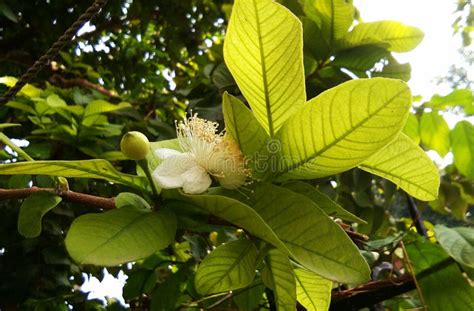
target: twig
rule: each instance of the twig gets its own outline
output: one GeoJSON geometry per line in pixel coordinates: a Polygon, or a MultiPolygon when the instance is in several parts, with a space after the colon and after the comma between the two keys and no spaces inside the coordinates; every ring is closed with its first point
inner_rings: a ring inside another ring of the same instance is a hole
{"type": "Polygon", "coordinates": [[[95,84],[85,79],[77,78],[72,79],[68,79],[64,78],[57,74],[54,74],[49,80],[52,84],[60,86],[64,88],[78,86],[86,88],[92,89],[106,96],[111,97],[118,97],[118,95],[113,91],[111,91],[98,84],[95,84]]]}
{"type": "Polygon", "coordinates": [[[107,0],[95,0],[93,4],[87,9],[85,13],[80,16],[65,32],[50,48],[47,52],[38,59],[16,83],[15,85],[8,90],[0,100],[0,104],[5,103],[13,97],[32,79],[52,60],[65,45],[71,42],[78,31],[84,24],[92,19],[102,8],[107,2],[107,0]]]}
{"type": "Polygon", "coordinates": [[[48,188],[30,187],[32,188],[16,189],[0,189],[0,200],[17,199],[21,199],[26,198],[33,193],[40,191],[45,191],[56,194],[62,198],[66,201],[70,202],[79,203],[103,209],[112,209],[116,208],[114,198],[106,198],[82,193],[71,191],[70,190],[64,191],[59,191],[53,188],[48,188]]]}
{"type": "Polygon", "coordinates": [[[407,203],[410,215],[417,231],[421,236],[427,237],[427,232],[426,228],[423,223],[423,221],[421,217],[421,214],[417,208],[416,204],[414,200],[410,195],[406,194],[407,203]]]}

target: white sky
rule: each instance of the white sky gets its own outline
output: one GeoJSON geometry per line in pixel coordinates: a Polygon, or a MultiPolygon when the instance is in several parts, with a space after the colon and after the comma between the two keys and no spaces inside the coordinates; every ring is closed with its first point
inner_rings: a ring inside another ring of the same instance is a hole
{"type": "Polygon", "coordinates": [[[437,77],[444,76],[451,65],[458,62],[460,58],[457,51],[460,46],[460,40],[453,37],[452,24],[454,20],[453,13],[456,8],[456,2],[452,0],[354,0],[354,4],[359,10],[364,21],[389,20],[396,20],[420,28],[425,34],[424,40],[417,48],[410,52],[396,54],[396,58],[401,62],[409,62],[412,67],[412,77],[409,84],[414,95],[421,95],[426,99],[437,93],[443,95],[449,93],[449,89],[435,85],[432,80],[437,77]]]}
{"type": "MultiPolygon", "coordinates": [[[[434,94],[444,95],[450,92],[448,88],[443,88],[433,83],[433,79],[445,75],[451,65],[458,62],[460,58],[457,51],[460,46],[460,40],[453,38],[451,25],[454,20],[453,13],[456,7],[455,1],[451,0],[354,0],[354,4],[359,10],[364,21],[391,20],[399,21],[419,28],[426,34],[423,42],[413,51],[395,55],[400,62],[409,62],[412,67],[412,76],[409,85],[414,95],[422,95],[426,101],[434,94]]],[[[91,291],[89,298],[117,297],[123,302],[121,289],[127,276],[122,274],[119,281],[108,275],[101,284],[96,278],[91,278],[83,287],[83,291],[91,291]]],[[[452,160],[446,158],[443,162],[435,152],[429,154],[439,163],[448,163],[452,160]]]]}

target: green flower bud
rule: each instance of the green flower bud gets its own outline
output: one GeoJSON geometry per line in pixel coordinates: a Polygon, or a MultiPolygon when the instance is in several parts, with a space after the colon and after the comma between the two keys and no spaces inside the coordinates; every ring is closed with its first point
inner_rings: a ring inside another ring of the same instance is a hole
{"type": "Polygon", "coordinates": [[[125,134],[122,138],[120,146],[122,152],[127,158],[135,160],[140,160],[144,159],[150,150],[149,141],[145,135],[140,132],[132,131],[125,134]]]}

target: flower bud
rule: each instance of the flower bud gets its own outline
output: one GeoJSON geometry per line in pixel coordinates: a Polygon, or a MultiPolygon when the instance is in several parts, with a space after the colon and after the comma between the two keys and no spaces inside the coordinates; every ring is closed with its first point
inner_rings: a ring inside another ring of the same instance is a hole
{"type": "Polygon", "coordinates": [[[145,135],[140,132],[136,131],[132,131],[125,134],[122,138],[120,145],[122,153],[128,158],[135,160],[140,160],[144,159],[150,150],[149,141],[145,135]]]}

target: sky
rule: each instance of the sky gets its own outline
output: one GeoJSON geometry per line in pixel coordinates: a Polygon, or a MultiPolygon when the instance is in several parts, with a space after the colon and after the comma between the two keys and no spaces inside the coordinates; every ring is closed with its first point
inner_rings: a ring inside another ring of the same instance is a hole
{"type": "MultiPolygon", "coordinates": [[[[409,62],[412,67],[412,78],[408,83],[414,95],[422,95],[426,101],[434,94],[446,95],[450,92],[449,88],[440,87],[432,81],[436,78],[445,75],[452,64],[460,62],[460,57],[457,51],[461,44],[459,39],[453,38],[451,26],[454,20],[453,14],[457,3],[453,0],[354,0],[355,6],[359,9],[362,18],[365,22],[381,20],[394,20],[420,28],[425,34],[424,41],[414,50],[407,53],[400,53],[395,55],[400,62],[409,62]]],[[[123,302],[121,295],[126,276],[122,274],[117,280],[108,274],[101,283],[96,278],[91,278],[82,288],[85,292],[90,291],[89,297],[102,299],[106,296],[115,297],[123,302]]],[[[436,153],[430,154],[439,163],[443,162],[436,153]]],[[[451,126],[458,120],[454,117],[447,121],[451,126]]],[[[443,161],[451,162],[450,158],[443,161]]]]}

